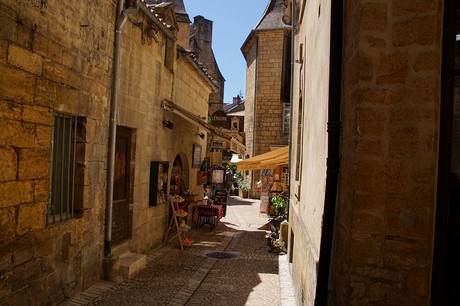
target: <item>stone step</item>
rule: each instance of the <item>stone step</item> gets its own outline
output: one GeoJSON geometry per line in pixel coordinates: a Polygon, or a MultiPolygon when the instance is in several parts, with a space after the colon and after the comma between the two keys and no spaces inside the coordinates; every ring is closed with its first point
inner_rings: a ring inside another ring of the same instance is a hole
{"type": "Polygon", "coordinates": [[[147,257],[145,254],[141,254],[128,252],[123,254],[119,257],[120,267],[121,274],[123,279],[129,279],[133,277],[134,275],[145,267],[147,262],[147,257]]]}

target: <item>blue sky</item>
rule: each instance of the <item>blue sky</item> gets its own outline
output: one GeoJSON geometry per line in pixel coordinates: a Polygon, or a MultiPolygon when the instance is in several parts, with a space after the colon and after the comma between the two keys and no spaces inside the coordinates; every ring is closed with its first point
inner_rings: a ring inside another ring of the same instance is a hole
{"type": "Polygon", "coordinates": [[[195,16],[200,15],[213,22],[213,51],[222,74],[226,80],[224,92],[224,103],[231,103],[232,99],[242,91],[244,96],[245,91],[246,63],[240,49],[249,34],[261,17],[269,0],[231,0],[184,0],[184,4],[192,22],[195,16]]]}

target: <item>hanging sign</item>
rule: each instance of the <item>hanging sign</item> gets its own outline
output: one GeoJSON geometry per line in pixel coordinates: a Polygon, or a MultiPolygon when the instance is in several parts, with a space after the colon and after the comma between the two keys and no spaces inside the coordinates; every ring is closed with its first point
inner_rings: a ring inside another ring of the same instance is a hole
{"type": "Polygon", "coordinates": [[[230,121],[227,115],[224,111],[220,110],[218,110],[211,115],[211,121],[213,126],[218,127],[229,129],[230,129],[230,121]]]}

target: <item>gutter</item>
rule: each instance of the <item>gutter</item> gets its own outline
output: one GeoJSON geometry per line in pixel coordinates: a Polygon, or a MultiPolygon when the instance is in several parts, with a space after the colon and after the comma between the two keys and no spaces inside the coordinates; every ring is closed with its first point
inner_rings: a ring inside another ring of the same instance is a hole
{"type": "MultiPolygon", "coordinates": [[[[289,150],[288,165],[289,172],[288,179],[287,187],[290,193],[291,181],[292,155],[292,147],[293,113],[293,102],[294,84],[295,56],[295,35],[296,17],[295,19],[296,1],[294,0],[291,3],[291,64],[291,73],[290,80],[291,78],[290,89],[290,125],[288,143],[289,150]]],[[[287,220],[289,223],[289,211],[290,205],[287,206],[287,220]]],[[[289,194],[289,200],[290,196],[289,194]]],[[[290,204],[290,199],[289,203],[290,204]]]]}
{"type": "Polygon", "coordinates": [[[181,46],[177,45],[177,50],[185,55],[186,60],[195,68],[198,72],[207,82],[210,86],[213,91],[215,91],[219,88],[217,84],[213,82],[213,78],[204,70],[203,66],[201,66],[197,63],[197,59],[193,54],[192,52],[188,50],[181,46]]]}
{"type": "Polygon", "coordinates": [[[331,1],[330,63],[328,121],[328,150],[327,163],[326,186],[324,205],[323,220],[321,236],[320,255],[318,266],[318,274],[315,299],[315,306],[328,305],[329,287],[329,279],[334,237],[334,229],[338,191],[338,184],[340,164],[341,110],[343,71],[343,28],[344,22],[342,1],[331,1]]]}
{"type": "Polygon", "coordinates": [[[115,154],[116,132],[117,124],[118,102],[118,93],[120,69],[121,30],[125,23],[128,14],[137,12],[139,7],[137,0],[134,7],[124,9],[124,0],[118,0],[114,44],[114,60],[113,67],[111,103],[109,130],[109,140],[108,164],[107,195],[105,229],[104,256],[108,256],[111,252],[112,219],[113,198],[114,180],[115,154]]]}

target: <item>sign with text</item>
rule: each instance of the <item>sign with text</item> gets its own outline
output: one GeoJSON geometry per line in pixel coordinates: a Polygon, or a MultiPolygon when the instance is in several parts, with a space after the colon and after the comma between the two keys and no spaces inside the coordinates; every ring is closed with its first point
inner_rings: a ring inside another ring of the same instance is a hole
{"type": "Polygon", "coordinates": [[[215,112],[211,115],[211,121],[213,126],[218,127],[229,129],[230,129],[230,121],[227,115],[224,111],[220,110],[215,112]]]}

